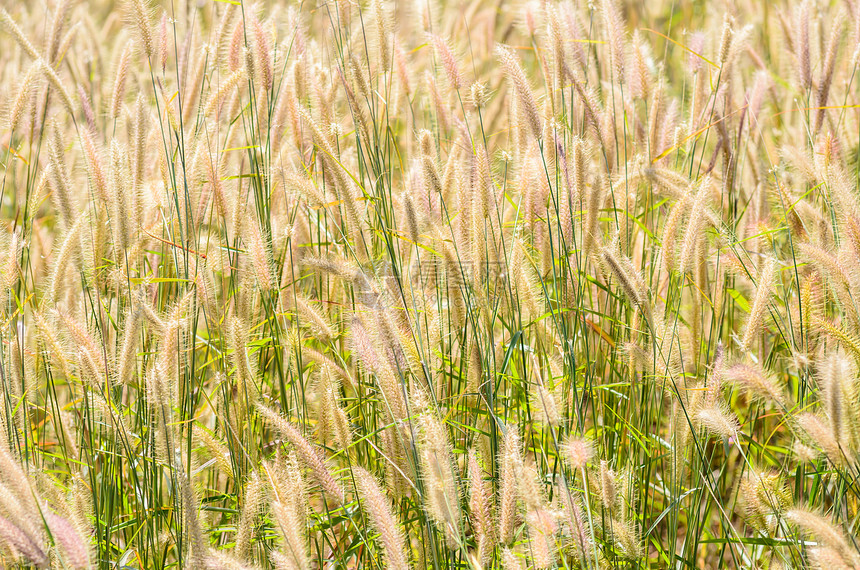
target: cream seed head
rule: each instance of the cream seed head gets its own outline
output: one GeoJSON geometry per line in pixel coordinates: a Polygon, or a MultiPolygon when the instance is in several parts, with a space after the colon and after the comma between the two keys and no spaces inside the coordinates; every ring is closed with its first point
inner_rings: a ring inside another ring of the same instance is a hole
{"type": "Polygon", "coordinates": [[[125,47],[118,61],[114,86],[111,98],[110,117],[115,120],[119,116],[125,95],[128,78],[130,62],[133,44],[130,41],[125,47]]]}
{"type": "Polygon", "coordinates": [[[594,451],[591,442],[584,439],[571,437],[564,445],[565,456],[571,468],[575,470],[581,470],[585,468],[594,456],[594,451]]]}
{"type": "Polygon", "coordinates": [[[470,87],[470,96],[472,103],[475,107],[475,108],[480,110],[486,106],[489,100],[489,95],[486,84],[476,80],[470,87]]]}
{"type": "Polygon", "coordinates": [[[456,56],[446,41],[436,35],[431,35],[430,39],[433,45],[437,56],[440,60],[452,90],[459,91],[462,85],[462,76],[458,65],[456,56]]]}
{"type": "Polygon", "coordinates": [[[525,120],[526,126],[535,137],[539,139],[542,133],[542,126],[536,100],[522,66],[509,48],[501,45],[497,45],[496,54],[512,87],[525,120]]]}
{"type": "Polygon", "coordinates": [[[31,65],[21,81],[18,89],[18,93],[11,105],[9,112],[8,124],[11,131],[15,131],[21,124],[26,107],[30,103],[32,92],[37,88],[40,75],[40,69],[39,64],[35,63],[31,65]]]}
{"type": "Polygon", "coordinates": [[[134,27],[144,54],[145,58],[152,60],[155,54],[154,49],[154,44],[150,19],[151,15],[151,9],[147,0],[126,0],[127,6],[127,17],[130,24],[134,27]]]}
{"type": "Polygon", "coordinates": [[[387,565],[394,570],[408,570],[410,566],[402,534],[392,510],[389,500],[385,496],[376,479],[368,472],[358,466],[355,470],[356,483],[365,510],[368,514],[371,524],[378,532],[385,551],[387,565]]]}
{"type": "Polygon", "coordinates": [[[0,25],[13,36],[20,47],[34,60],[39,60],[41,56],[21,29],[19,25],[5,7],[0,7],[0,25]]]}

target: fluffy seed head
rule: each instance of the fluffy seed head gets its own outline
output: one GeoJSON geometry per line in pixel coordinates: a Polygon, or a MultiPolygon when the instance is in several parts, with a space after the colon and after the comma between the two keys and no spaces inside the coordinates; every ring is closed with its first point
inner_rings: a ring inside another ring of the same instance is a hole
{"type": "Polygon", "coordinates": [[[541,138],[542,132],[542,126],[537,103],[528,80],[521,65],[510,49],[499,44],[496,48],[496,54],[512,87],[519,107],[524,116],[526,125],[533,136],[537,139],[541,138]]]}
{"type": "Polygon", "coordinates": [[[368,514],[372,526],[378,533],[385,552],[387,565],[394,570],[406,570],[410,568],[408,556],[406,552],[403,534],[393,513],[390,502],[385,496],[375,478],[367,471],[359,467],[354,467],[353,471],[363,507],[368,514]]]}
{"type": "Polygon", "coordinates": [[[470,87],[470,97],[473,104],[477,109],[481,109],[485,107],[489,99],[489,95],[486,84],[476,80],[470,87]]]}
{"type": "Polygon", "coordinates": [[[145,57],[151,60],[154,55],[154,46],[150,19],[151,15],[151,9],[146,0],[126,0],[127,6],[127,17],[131,25],[133,25],[138,36],[139,42],[142,47],[145,57]]]}
{"type": "Polygon", "coordinates": [[[779,385],[770,373],[758,365],[738,364],[728,368],[725,372],[725,378],[739,386],[746,389],[757,397],[768,400],[780,405],[784,403],[785,397],[779,385]]]}
{"type": "Polygon", "coordinates": [[[579,470],[584,469],[593,457],[594,453],[592,444],[587,440],[580,438],[571,437],[564,445],[563,451],[564,455],[572,469],[579,470]]]}
{"type": "Polygon", "coordinates": [[[509,427],[503,442],[501,462],[499,513],[498,525],[499,529],[498,535],[502,543],[509,544],[513,539],[514,527],[516,519],[517,482],[523,467],[523,463],[520,437],[513,428],[509,427]]]}
{"type": "Polygon", "coordinates": [[[761,275],[757,284],[756,293],[753,304],[741,344],[745,350],[751,350],[753,344],[764,321],[772,290],[777,274],[777,264],[776,260],[768,260],[764,265],[761,275]]]}
{"type": "Polygon", "coordinates": [[[462,85],[462,76],[457,63],[457,59],[447,42],[437,35],[433,34],[430,38],[437,56],[441,60],[442,66],[445,72],[452,90],[459,91],[462,85]]]}
{"type": "Polygon", "coordinates": [[[699,425],[707,431],[719,436],[729,439],[736,438],[739,427],[737,420],[723,405],[715,405],[700,409],[695,418],[699,425]]]}

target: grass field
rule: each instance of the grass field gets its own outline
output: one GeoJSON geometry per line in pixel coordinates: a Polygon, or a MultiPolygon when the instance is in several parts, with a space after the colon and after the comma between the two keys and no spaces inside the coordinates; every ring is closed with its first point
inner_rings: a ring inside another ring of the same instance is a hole
{"type": "Polygon", "coordinates": [[[860,76],[860,1],[732,1],[418,1],[0,0],[0,566],[41,568],[514,569],[587,568],[860,568],[860,76]]]}

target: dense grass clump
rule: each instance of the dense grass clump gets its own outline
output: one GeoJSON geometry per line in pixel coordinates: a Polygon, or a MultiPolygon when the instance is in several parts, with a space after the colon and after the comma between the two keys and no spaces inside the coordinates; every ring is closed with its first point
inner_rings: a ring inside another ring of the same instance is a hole
{"type": "Polygon", "coordinates": [[[442,1],[50,0],[0,3],[0,295],[0,560],[3,566],[78,568],[476,569],[623,568],[860,568],[860,115],[858,109],[860,6],[857,2],[519,1],[442,1]]]}

